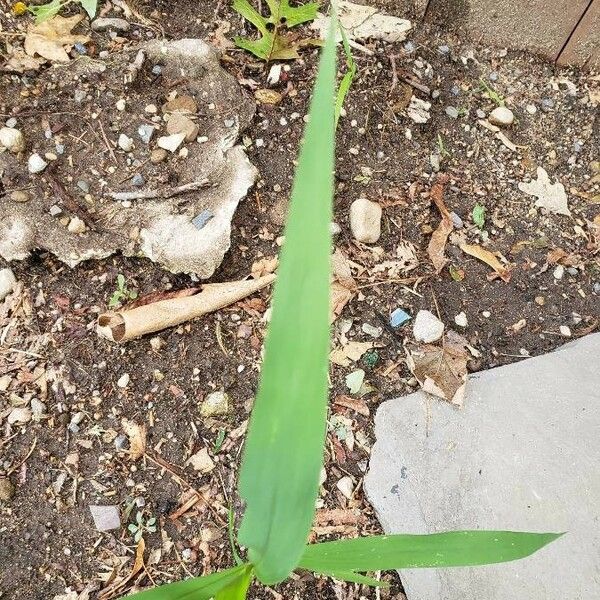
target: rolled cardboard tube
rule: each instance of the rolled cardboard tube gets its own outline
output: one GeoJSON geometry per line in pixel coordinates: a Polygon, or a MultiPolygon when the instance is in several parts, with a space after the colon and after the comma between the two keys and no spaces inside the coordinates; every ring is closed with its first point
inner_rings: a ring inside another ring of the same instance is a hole
{"type": "Polygon", "coordinates": [[[204,285],[199,293],[191,296],[172,298],[137,307],[130,310],[103,313],[99,316],[98,321],[97,331],[100,336],[114,342],[124,342],[177,325],[203,315],[207,314],[234,303],[250,295],[272,283],[276,277],[273,273],[254,280],[244,280],[231,282],[208,284],[204,285]]]}

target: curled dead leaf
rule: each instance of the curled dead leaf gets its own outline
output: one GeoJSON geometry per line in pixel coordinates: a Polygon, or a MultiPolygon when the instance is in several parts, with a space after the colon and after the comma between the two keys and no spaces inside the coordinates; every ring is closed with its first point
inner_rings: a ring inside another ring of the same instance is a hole
{"type": "Polygon", "coordinates": [[[470,357],[469,344],[463,337],[450,329],[444,336],[441,346],[423,345],[407,353],[407,364],[424,391],[443,399],[457,406],[462,406],[467,378],[467,363],[470,357]]]}
{"type": "Polygon", "coordinates": [[[431,191],[431,198],[438,209],[442,217],[441,221],[431,237],[428,247],[428,254],[437,273],[440,273],[449,260],[445,256],[445,249],[448,237],[453,230],[454,226],[449,212],[443,201],[443,196],[444,186],[448,180],[448,176],[444,174],[438,176],[436,182],[431,191]]]}
{"type": "Polygon", "coordinates": [[[146,441],[147,429],[145,424],[140,425],[123,417],[121,422],[124,432],[128,438],[130,447],[129,452],[132,459],[136,460],[142,457],[146,451],[146,441]]]}
{"type": "Polygon", "coordinates": [[[478,245],[465,244],[460,245],[461,250],[467,254],[476,258],[487,264],[496,272],[490,277],[492,278],[499,277],[504,281],[508,283],[511,278],[511,270],[503,265],[499,260],[495,254],[478,245]]]}
{"type": "Polygon", "coordinates": [[[76,43],[85,44],[90,40],[89,36],[71,33],[74,27],[85,17],[81,14],[67,18],[57,15],[40,23],[29,25],[24,43],[25,52],[30,56],[39,55],[48,60],[59,62],[66,62],[70,60],[68,52],[76,43]]]}
{"type": "Polygon", "coordinates": [[[330,354],[330,361],[337,365],[347,367],[353,362],[358,361],[369,349],[373,348],[374,344],[373,342],[365,342],[351,341],[346,344],[333,350],[330,354]]]}

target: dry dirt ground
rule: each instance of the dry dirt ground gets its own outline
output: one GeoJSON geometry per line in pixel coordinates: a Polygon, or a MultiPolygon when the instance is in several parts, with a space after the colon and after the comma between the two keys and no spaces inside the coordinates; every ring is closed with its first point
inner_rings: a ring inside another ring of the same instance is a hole
{"type": "MultiPolygon", "coordinates": [[[[437,312],[444,323],[460,331],[481,354],[468,365],[472,372],[547,352],[598,327],[600,308],[598,76],[567,69],[558,70],[535,57],[466,43],[442,31],[418,24],[408,44],[367,43],[371,53],[355,52],[359,70],[338,131],[335,218],[341,229],[334,242],[354,264],[355,294],[335,323],[333,338],[376,342],[377,348],[355,362],[331,368],[332,427],[328,435],[326,470],[313,539],[380,532],[361,488],[372,438],[372,417],[381,400],[413,391],[417,385],[405,363],[404,341],[412,339],[411,323],[396,329],[388,326],[390,312],[400,307],[414,316],[420,308],[437,312]],[[446,250],[449,265],[436,275],[427,254],[427,244],[441,217],[429,197],[437,157],[449,179],[444,202],[463,222],[446,250]],[[538,165],[566,187],[571,216],[553,214],[534,206],[535,199],[518,190],[518,183],[534,177],[538,165]],[[353,241],[348,216],[350,203],[361,196],[381,203],[384,213],[381,239],[373,247],[353,241]],[[516,119],[506,134],[518,148],[510,149],[478,123],[478,110],[488,113],[496,106],[483,92],[481,79],[503,96],[516,119]],[[458,249],[462,240],[502,253],[511,269],[510,282],[489,278],[490,268],[458,249]],[[414,245],[418,262],[410,272],[376,269],[383,262],[397,260],[397,247],[404,240],[414,245]],[[405,113],[412,94],[432,103],[429,122],[415,124],[405,113]],[[349,393],[344,377],[361,367],[372,390],[361,397],[349,393]],[[471,215],[476,202],[485,207],[485,226],[475,226],[471,215]],[[347,499],[335,485],[349,475],[355,492],[347,499]],[[435,100],[404,82],[406,76],[434,91],[435,100]],[[364,323],[383,328],[377,340],[363,331],[364,323]],[[455,326],[455,315],[465,312],[468,326],[455,326]]],[[[134,590],[231,565],[227,527],[228,507],[239,508],[234,489],[244,430],[256,387],[269,291],[186,325],[120,347],[97,337],[95,319],[105,309],[121,272],[129,288],[141,294],[192,285],[188,277],[168,274],[147,260],[116,257],[68,268],[44,252],[11,265],[21,285],[0,307],[0,477],[4,476],[5,500],[0,500],[0,598],[112,598],[134,590]],[[145,566],[131,576],[137,546],[128,527],[138,513],[156,520],[156,532],[145,532],[145,566]],[[89,505],[118,505],[123,527],[105,534],[95,530],[89,505]],[[228,414],[205,420],[198,410],[203,399],[212,391],[226,390],[231,402],[228,414]],[[146,455],[134,461],[128,453],[124,418],[146,429],[146,455]],[[206,447],[215,467],[204,475],[188,463],[189,456],[206,447]],[[31,408],[35,398],[36,415],[22,425],[7,422],[13,408],[31,408]]],[[[251,160],[260,171],[260,181],[234,215],[232,247],[212,281],[246,278],[255,262],[276,255],[317,57],[315,49],[305,49],[274,88],[284,95],[279,105],[259,105],[251,126],[242,134],[251,160]]],[[[75,182],[86,180],[93,194],[111,162],[105,145],[90,154],[87,121],[97,112],[112,141],[119,89],[100,90],[76,107],[72,98],[81,83],[66,76],[50,90],[51,69],[44,67],[36,73],[0,75],[0,121],[15,117],[32,150],[51,152],[55,143],[43,134],[48,127],[65,138],[66,155],[87,155],[69,181],[70,166],[60,158],[57,172],[74,197],[82,198],[75,182]]],[[[246,27],[225,1],[192,2],[138,2],[138,11],[161,25],[167,38],[197,37],[222,43],[223,21],[230,23],[229,39],[246,27]]],[[[276,590],[252,590],[252,598],[403,598],[396,574],[383,574],[392,587],[379,593],[356,585],[343,585],[301,573],[276,590]]],[[[265,87],[268,68],[240,50],[226,49],[222,64],[247,87],[265,87]]],[[[135,24],[129,33],[112,40],[108,33],[92,33],[91,54],[114,53],[160,33],[135,24]]],[[[159,184],[177,177],[176,160],[144,171],[146,179],[159,184]]],[[[3,7],[2,32],[23,32],[29,17],[14,18],[3,7]]],[[[153,80],[157,106],[177,82],[153,80]]],[[[392,12],[394,2],[380,2],[392,12]]]]}

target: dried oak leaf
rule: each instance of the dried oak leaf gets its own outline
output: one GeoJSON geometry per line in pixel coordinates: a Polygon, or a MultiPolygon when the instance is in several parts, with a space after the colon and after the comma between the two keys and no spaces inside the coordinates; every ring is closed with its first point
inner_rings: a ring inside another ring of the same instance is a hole
{"type": "Polygon", "coordinates": [[[85,44],[90,40],[89,36],[71,33],[72,29],[85,17],[81,14],[66,18],[58,15],[40,23],[30,25],[27,32],[24,43],[25,51],[29,56],[39,55],[51,61],[66,62],[70,60],[68,52],[76,43],[85,44]]]}
{"type": "Polygon", "coordinates": [[[449,212],[443,201],[443,189],[448,180],[448,175],[439,175],[431,191],[431,197],[441,214],[442,219],[436,230],[433,233],[428,246],[428,254],[437,273],[440,273],[449,260],[445,256],[445,249],[448,237],[453,230],[453,223],[449,212]]]}
{"type": "Polygon", "coordinates": [[[340,249],[336,249],[331,258],[333,277],[332,275],[330,308],[330,323],[332,323],[341,313],[346,304],[352,300],[356,293],[356,283],[351,272],[351,264],[347,257],[344,255],[340,249]]]}
{"type": "Polygon", "coordinates": [[[478,245],[465,244],[461,244],[460,247],[462,251],[488,264],[495,272],[487,279],[492,279],[499,277],[504,281],[508,283],[511,278],[511,273],[510,269],[504,266],[498,259],[495,254],[478,245]]]}
{"type": "Polygon", "coordinates": [[[40,66],[46,62],[45,59],[37,57],[29,56],[21,49],[15,49],[6,61],[2,66],[0,70],[4,72],[23,73],[29,71],[37,70],[40,66]]]}
{"type": "Polygon", "coordinates": [[[330,361],[337,365],[347,367],[353,362],[358,361],[366,352],[374,347],[374,342],[365,342],[351,341],[346,344],[333,350],[330,354],[330,361]]]}
{"type": "Polygon", "coordinates": [[[468,342],[456,332],[449,330],[443,338],[442,346],[428,345],[423,345],[407,353],[407,364],[424,391],[441,398],[457,406],[462,406],[467,378],[467,363],[470,357],[468,342]]]}
{"type": "Polygon", "coordinates": [[[518,184],[519,190],[537,197],[535,205],[546,209],[554,213],[570,216],[571,212],[568,207],[568,199],[563,184],[557,181],[555,184],[551,184],[549,176],[545,169],[538,167],[537,172],[537,179],[527,183],[522,182],[518,184]]]}

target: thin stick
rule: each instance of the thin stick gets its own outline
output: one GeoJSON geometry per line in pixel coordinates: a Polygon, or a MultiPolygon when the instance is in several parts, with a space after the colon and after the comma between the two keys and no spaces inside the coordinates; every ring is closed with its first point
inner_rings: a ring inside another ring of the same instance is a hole
{"type": "Polygon", "coordinates": [[[152,190],[125,192],[114,192],[110,194],[111,198],[118,201],[138,200],[162,198],[168,198],[191,191],[197,190],[208,185],[209,181],[206,179],[192,182],[173,188],[169,188],[164,190],[152,190]]]}
{"type": "Polygon", "coordinates": [[[18,469],[26,462],[33,452],[36,446],[37,442],[37,437],[36,437],[29,451],[25,457],[19,464],[12,468],[7,472],[7,476],[9,476],[18,469]]]}
{"type": "Polygon", "coordinates": [[[118,165],[118,162],[113,149],[109,142],[109,141],[104,130],[101,120],[98,120],[98,124],[99,124],[102,137],[114,163],[118,165]]]}

